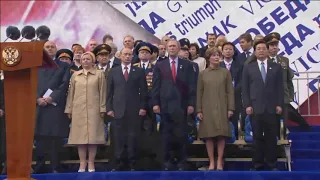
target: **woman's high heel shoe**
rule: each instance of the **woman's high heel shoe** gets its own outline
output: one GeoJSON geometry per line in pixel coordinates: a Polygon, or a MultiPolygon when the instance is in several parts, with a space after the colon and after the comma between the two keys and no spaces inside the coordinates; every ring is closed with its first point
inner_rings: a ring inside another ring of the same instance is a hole
{"type": "Polygon", "coordinates": [[[86,171],[86,164],[87,166],[86,161],[83,162],[80,162],[80,166],[78,172],[80,172],[81,173],[86,171]],[[80,168],[83,167],[85,168],[80,168]]]}
{"type": "Polygon", "coordinates": [[[88,165],[88,172],[95,172],[94,163],[95,162],[89,162],[88,165]],[[93,168],[92,169],[92,167],[93,167],[93,168]]]}
{"type": "Polygon", "coordinates": [[[95,172],[95,169],[88,169],[88,172],[95,172]]]}
{"type": "Polygon", "coordinates": [[[81,173],[85,172],[85,169],[80,169],[77,171],[81,173]]]}

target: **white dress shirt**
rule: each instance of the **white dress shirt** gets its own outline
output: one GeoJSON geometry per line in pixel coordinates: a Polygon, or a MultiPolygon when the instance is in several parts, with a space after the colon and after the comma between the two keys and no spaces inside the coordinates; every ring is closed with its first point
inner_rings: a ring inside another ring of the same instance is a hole
{"type": "Polygon", "coordinates": [[[274,57],[270,57],[272,56],[268,57],[271,59],[274,58],[274,62],[277,63],[278,61],[276,56],[274,57]]]}
{"type": "Polygon", "coordinates": [[[99,70],[102,70],[102,67],[104,72],[105,72],[108,66],[109,65],[103,66],[105,67],[100,66],[100,63],[98,66],[99,70]]]}
{"type": "Polygon", "coordinates": [[[128,72],[129,73],[130,73],[131,65],[131,63],[127,65],[121,64],[122,68],[123,74],[125,73],[125,66],[127,66],[128,70],[127,68],[128,72]]]}
{"type": "Polygon", "coordinates": [[[228,64],[230,69],[233,61],[233,60],[232,58],[230,62],[226,62],[228,61],[224,60],[225,65],[228,70],[231,70],[229,69],[228,68],[228,64]]]}
{"type": "Polygon", "coordinates": [[[143,68],[143,64],[145,64],[145,66],[144,66],[146,70],[148,67],[149,61],[143,62],[141,60],[141,68],[143,68]]]}
{"type": "Polygon", "coordinates": [[[259,60],[257,60],[259,69],[261,73],[261,63],[264,62],[265,72],[267,73],[268,66],[267,68],[268,64],[267,63],[267,59],[263,61],[259,60]]]}
{"type": "MultiPolygon", "coordinates": [[[[177,74],[178,66],[178,57],[174,59],[175,63],[176,71],[177,74]]],[[[169,58],[170,62],[170,68],[172,68],[172,65],[173,59],[169,58]]]]}

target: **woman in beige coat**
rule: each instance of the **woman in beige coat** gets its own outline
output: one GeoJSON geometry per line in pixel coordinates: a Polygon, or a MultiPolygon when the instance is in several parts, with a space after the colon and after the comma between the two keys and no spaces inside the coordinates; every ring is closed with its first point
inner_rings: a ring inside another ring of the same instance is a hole
{"type": "Polygon", "coordinates": [[[71,78],[70,85],[65,112],[71,120],[71,127],[68,142],[68,144],[73,144],[78,146],[78,151],[80,162],[80,167],[78,172],[85,172],[87,164],[86,162],[87,150],[89,155],[88,160],[88,172],[95,172],[94,162],[98,144],[105,144],[105,138],[104,123],[103,119],[106,112],[106,83],[105,76],[103,72],[94,68],[95,58],[94,54],[90,52],[86,52],[81,57],[81,65],[84,69],[74,73],[71,78]]]}
{"type": "Polygon", "coordinates": [[[227,137],[231,137],[231,129],[229,119],[233,114],[234,108],[234,92],[233,88],[231,75],[229,71],[224,68],[220,68],[219,62],[222,57],[221,52],[217,48],[213,48],[206,51],[206,57],[209,61],[209,67],[200,73],[198,80],[197,93],[197,116],[200,120],[199,133],[199,137],[205,140],[207,151],[209,158],[210,163],[209,170],[214,170],[215,166],[214,162],[214,141],[218,142],[217,143],[218,154],[217,165],[217,170],[223,170],[223,157],[225,144],[225,140],[227,137]]]}

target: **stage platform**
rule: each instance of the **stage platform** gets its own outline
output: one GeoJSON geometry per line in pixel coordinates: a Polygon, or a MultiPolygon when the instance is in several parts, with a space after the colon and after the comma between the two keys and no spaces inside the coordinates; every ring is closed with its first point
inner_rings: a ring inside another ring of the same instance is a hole
{"type": "MultiPolygon", "coordinates": [[[[272,172],[265,171],[261,172],[243,171],[188,171],[182,172],[178,171],[164,172],[159,171],[147,172],[142,171],[138,172],[106,172],[84,173],[73,173],[51,174],[45,174],[33,175],[32,177],[38,180],[210,180],[273,180],[277,180],[281,179],[292,180],[315,180],[320,178],[320,172],[284,172],[286,171],[272,172]]],[[[2,180],[5,177],[1,177],[2,180]]]]}

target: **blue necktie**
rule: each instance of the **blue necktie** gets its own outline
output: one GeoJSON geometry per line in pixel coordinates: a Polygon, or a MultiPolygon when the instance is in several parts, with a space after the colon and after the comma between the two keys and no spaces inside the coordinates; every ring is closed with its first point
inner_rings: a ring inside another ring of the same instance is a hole
{"type": "Polygon", "coordinates": [[[265,83],[266,78],[266,74],[267,74],[265,69],[264,62],[262,62],[261,65],[261,75],[263,79],[264,83],[265,83]]]}
{"type": "Polygon", "coordinates": [[[145,63],[143,63],[143,69],[146,70],[145,65],[145,63]]]}

